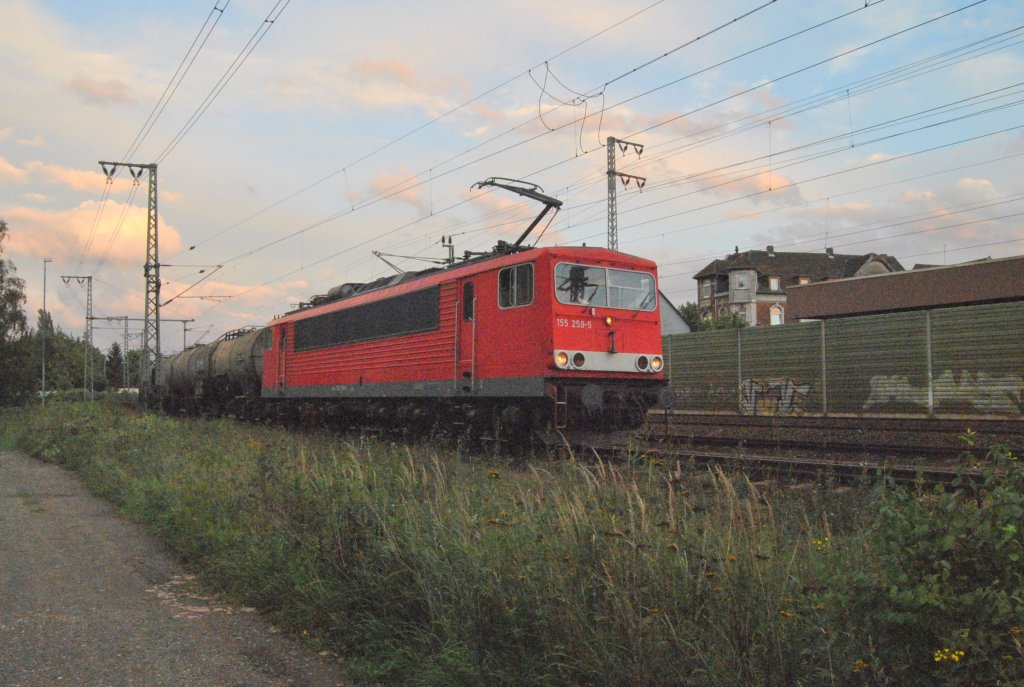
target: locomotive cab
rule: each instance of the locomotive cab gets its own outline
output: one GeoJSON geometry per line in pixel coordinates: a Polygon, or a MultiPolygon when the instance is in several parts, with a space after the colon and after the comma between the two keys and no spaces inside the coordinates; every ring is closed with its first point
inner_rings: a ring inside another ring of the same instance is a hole
{"type": "Polygon", "coordinates": [[[549,395],[553,398],[554,427],[618,428],[639,426],[647,408],[654,404],[664,383],[656,270],[654,263],[602,249],[581,248],[552,258],[552,303],[549,395]]]}

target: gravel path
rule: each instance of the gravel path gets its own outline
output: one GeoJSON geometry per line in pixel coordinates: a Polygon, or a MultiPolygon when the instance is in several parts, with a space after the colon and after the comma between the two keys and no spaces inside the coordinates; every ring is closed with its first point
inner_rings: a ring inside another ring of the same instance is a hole
{"type": "Polygon", "coordinates": [[[0,451],[0,687],[75,685],[104,686],[224,686],[305,685],[314,687],[346,685],[338,659],[314,653],[278,632],[250,609],[230,607],[199,594],[195,584],[158,544],[140,528],[123,521],[106,502],[91,496],[72,473],[14,452],[0,451]]]}

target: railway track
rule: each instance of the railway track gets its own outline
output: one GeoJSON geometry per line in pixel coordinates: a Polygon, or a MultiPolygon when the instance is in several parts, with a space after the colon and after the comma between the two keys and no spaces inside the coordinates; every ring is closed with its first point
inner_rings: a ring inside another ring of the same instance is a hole
{"type": "Polygon", "coordinates": [[[715,465],[800,479],[834,479],[842,481],[873,479],[882,473],[902,482],[952,483],[959,475],[971,479],[991,448],[1002,445],[1019,454],[1024,446],[1024,422],[1017,420],[984,420],[960,418],[814,417],[751,417],[715,414],[667,413],[651,412],[641,442],[628,448],[621,442],[592,447],[600,454],[629,451],[667,462],[685,461],[697,465],[715,465]]]}
{"type": "Polygon", "coordinates": [[[838,454],[919,458],[930,461],[956,458],[967,450],[982,456],[995,446],[1006,446],[1016,453],[1024,452],[1024,421],[968,418],[830,417],[755,417],[719,414],[667,413],[659,411],[648,415],[647,436],[653,442],[690,447],[735,447],[780,450],[815,450],[838,454]]]}

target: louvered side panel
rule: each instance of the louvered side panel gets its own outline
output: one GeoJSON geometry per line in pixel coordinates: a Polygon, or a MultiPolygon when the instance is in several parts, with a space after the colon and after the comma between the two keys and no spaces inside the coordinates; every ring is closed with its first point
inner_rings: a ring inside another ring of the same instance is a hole
{"type": "Polygon", "coordinates": [[[288,368],[288,386],[344,385],[415,381],[435,381],[453,378],[456,310],[455,299],[456,287],[453,282],[441,285],[439,304],[438,328],[433,331],[366,341],[299,352],[289,351],[288,368]]]}

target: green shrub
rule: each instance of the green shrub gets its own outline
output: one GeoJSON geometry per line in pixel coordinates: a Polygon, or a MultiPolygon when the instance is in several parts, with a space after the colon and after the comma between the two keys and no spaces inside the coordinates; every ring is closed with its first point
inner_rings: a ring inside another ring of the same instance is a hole
{"type": "Polygon", "coordinates": [[[1024,684],[1024,648],[1020,631],[1024,620],[1024,532],[1024,470],[1015,456],[1005,449],[991,450],[977,478],[959,477],[950,489],[941,486],[928,490],[903,486],[888,480],[878,487],[879,517],[871,532],[873,567],[859,578],[851,596],[854,610],[865,618],[872,640],[872,656],[864,659],[900,685],[1024,684]]]}

